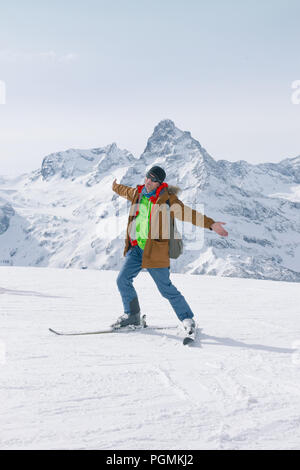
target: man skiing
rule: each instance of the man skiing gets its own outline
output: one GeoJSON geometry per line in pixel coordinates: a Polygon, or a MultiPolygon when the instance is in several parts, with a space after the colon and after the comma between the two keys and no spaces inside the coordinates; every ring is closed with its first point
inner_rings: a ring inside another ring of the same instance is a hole
{"type": "Polygon", "coordinates": [[[194,314],[183,296],[172,283],[170,279],[169,238],[165,228],[169,227],[169,221],[161,208],[168,206],[170,210],[170,216],[183,221],[189,221],[194,225],[212,230],[221,236],[227,236],[228,232],[221,226],[226,222],[216,222],[212,219],[183,204],[177,197],[179,188],[164,183],[166,172],[159,166],[154,166],[147,172],[144,185],[139,185],[135,188],[119,184],[114,180],[111,188],[119,195],[131,201],[131,206],[128,221],[124,253],[125,261],[117,278],[117,285],[123,301],[124,312],[111,327],[119,328],[131,325],[140,325],[140,308],[137,294],[133,286],[133,280],[143,268],[146,268],[156,284],[162,296],[168,299],[178,318],[182,322],[187,334],[194,334],[195,330],[194,314]]]}

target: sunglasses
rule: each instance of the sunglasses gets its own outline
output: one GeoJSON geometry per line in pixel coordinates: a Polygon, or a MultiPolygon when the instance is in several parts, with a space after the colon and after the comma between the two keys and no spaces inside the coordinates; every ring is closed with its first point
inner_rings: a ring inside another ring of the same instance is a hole
{"type": "Polygon", "coordinates": [[[147,171],[146,177],[152,181],[153,182],[161,182],[158,180],[152,175],[148,172],[147,171]]]}

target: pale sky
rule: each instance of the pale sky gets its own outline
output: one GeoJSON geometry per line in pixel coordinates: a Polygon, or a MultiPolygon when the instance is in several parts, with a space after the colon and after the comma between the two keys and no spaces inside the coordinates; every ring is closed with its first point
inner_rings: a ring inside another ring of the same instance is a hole
{"type": "Polygon", "coordinates": [[[215,159],[246,160],[251,163],[278,162],[284,158],[291,158],[300,154],[300,104],[292,104],[292,83],[300,78],[299,52],[300,36],[300,0],[101,0],[17,0],[1,1],[0,18],[0,81],[5,83],[5,104],[0,104],[0,175],[16,175],[39,168],[44,156],[50,153],[67,149],[101,147],[114,142],[138,156],[142,153],[155,126],[161,119],[172,119],[178,128],[189,131],[215,159]]]}

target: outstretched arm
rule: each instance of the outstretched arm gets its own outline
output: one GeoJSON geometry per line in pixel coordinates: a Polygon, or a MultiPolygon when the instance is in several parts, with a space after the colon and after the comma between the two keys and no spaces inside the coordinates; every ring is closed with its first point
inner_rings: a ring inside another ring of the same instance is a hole
{"type": "Polygon", "coordinates": [[[122,197],[126,198],[127,199],[130,201],[132,201],[136,191],[136,188],[133,188],[125,185],[119,184],[115,181],[117,181],[115,178],[112,184],[112,190],[122,197]]]}
{"type": "Polygon", "coordinates": [[[194,225],[201,227],[207,228],[217,233],[222,236],[227,236],[228,232],[223,228],[221,224],[225,224],[225,222],[216,222],[212,219],[201,213],[187,206],[181,201],[177,197],[173,199],[171,206],[171,211],[173,211],[175,217],[182,221],[190,222],[194,225]]]}

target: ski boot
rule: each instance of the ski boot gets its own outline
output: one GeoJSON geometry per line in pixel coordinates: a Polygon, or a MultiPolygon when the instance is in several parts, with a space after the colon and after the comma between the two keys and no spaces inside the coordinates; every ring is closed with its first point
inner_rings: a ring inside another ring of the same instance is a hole
{"type": "Polygon", "coordinates": [[[182,321],[182,322],[185,332],[185,336],[183,342],[184,345],[194,342],[196,334],[196,326],[195,321],[191,318],[187,318],[182,321]]]}
{"type": "Polygon", "coordinates": [[[132,313],[125,313],[119,317],[116,321],[116,322],[111,325],[112,328],[117,329],[125,327],[133,328],[143,327],[141,328],[146,327],[145,316],[146,315],[140,316],[140,312],[138,312],[134,314],[132,313]]]}

